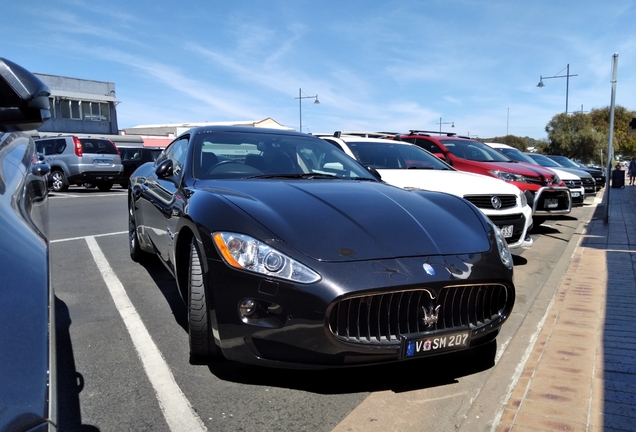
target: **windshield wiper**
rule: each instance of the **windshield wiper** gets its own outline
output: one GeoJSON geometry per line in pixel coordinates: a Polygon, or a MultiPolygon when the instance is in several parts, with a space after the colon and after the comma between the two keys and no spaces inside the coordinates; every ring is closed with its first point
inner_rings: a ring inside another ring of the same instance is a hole
{"type": "Polygon", "coordinates": [[[299,174],[267,174],[257,175],[245,177],[246,178],[258,178],[269,179],[273,178],[292,179],[337,179],[338,177],[334,175],[321,174],[311,173],[305,173],[299,174]]]}

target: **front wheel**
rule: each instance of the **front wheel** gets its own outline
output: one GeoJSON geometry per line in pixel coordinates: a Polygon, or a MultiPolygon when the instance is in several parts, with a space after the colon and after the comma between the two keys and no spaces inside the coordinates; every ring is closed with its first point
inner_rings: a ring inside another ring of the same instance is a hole
{"type": "Polygon", "coordinates": [[[129,251],[131,259],[135,262],[141,262],[150,255],[146,252],[145,252],[140,248],[138,236],[137,232],[136,219],[134,211],[134,202],[130,198],[128,207],[129,211],[129,251]]]}
{"type": "Polygon", "coordinates": [[[196,239],[193,238],[190,249],[190,254],[188,278],[188,316],[189,332],[190,352],[193,357],[220,357],[220,351],[214,340],[205,288],[205,284],[200,255],[196,243],[196,239]]]}

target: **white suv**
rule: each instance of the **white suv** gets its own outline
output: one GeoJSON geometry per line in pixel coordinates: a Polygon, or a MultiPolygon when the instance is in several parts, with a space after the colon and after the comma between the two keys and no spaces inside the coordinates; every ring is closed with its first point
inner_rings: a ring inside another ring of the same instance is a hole
{"type": "Polygon", "coordinates": [[[482,175],[458,171],[427,151],[415,145],[406,142],[376,138],[366,138],[355,133],[337,132],[333,134],[312,134],[331,143],[368,168],[375,169],[386,183],[405,189],[417,189],[444,192],[462,197],[475,205],[499,228],[506,239],[509,247],[512,251],[527,249],[534,243],[529,233],[532,223],[532,208],[527,204],[526,197],[517,187],[502,180],[482,175]]]}

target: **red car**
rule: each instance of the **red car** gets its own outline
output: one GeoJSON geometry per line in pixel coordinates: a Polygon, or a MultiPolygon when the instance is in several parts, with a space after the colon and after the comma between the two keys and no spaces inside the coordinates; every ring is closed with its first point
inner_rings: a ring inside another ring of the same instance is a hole
{"type": "Polygon", "coordinates": [[[480,142],[451,133],[433,135],[438,132],[411,130],[409,134],[399,136],[401,140],[413,143],[437,156],[458,170],[492,176],[513,184],[523,191],[527,196],[528,204],[532,206],[535,219],[541,220],[546,216],[568,214],[571,210],[571,196],[568,188],[554,172],[541,166],[533,167],[516,162],[486,145],[480,142]]]}

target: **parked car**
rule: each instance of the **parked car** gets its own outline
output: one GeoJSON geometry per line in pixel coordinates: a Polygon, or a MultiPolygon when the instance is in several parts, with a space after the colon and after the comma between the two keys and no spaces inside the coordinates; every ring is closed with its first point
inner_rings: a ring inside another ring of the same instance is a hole
{"type": "Polygon", "coordinates": [[[528,248],[534,243],[529,233],[532,226],[532,209],[528,206],[526,196],[515,186],[492,177],[458,171],[422,148],[406,142],[374,138],[368,138],[337,132],[333,134],[312,134],[333,144],[365,166],[377,170],[383,181],[402,188],[428,190],[450,193],[468,200],[480,209],[502,232],[511,250],[523,250],[528,248]]]}
{"type": "Polygon", "coordinates": [[[553,160],[564,167],[568,168],[579,169],[587,172],[594,177],[596,185],[596,191],[597,191],[604,187],[606,181],[605,176],[601,170],[587,167],[581,164],[579,164],[565,156],[559,155],[545,155],[549,158],[553,160]]]}
{"type": "Polygon", "coordinates": [[[349,156],[325,141],[303,133],[262,128],[210,126],[194,128],[177,137],[153,164],[146,164],[134,171],[129,189],[129,243],[131,259],[139,261],[154,253],[174,276],[188,309],[190,352],[193,357],[222,357],[235,361],[282,367],[319,368],[393,362],[469,348],[492,341],[511,312],[515,296],[512,258],[501,232],[470,202],[450,194],[398,188],[384,183],[349,156]]]}
{"type": "Polygon", "coordinates": [[[564,167],[553,160],[541,154],[535,153],[524,153],[529,157],[539,164],[547,168],[570,172],[580,177],[584,188],[586,196],[593,196],[597,194],[596,186],[596,182],[593,176],[589,172],[576,168],[572,168],[564,167]]]}
{"type": "Polygon", "coordinates": [[[432,135],[437,132],[412,130],[407,134],[398,135],[399,139],[413,143],[436,155],[456,169],[499,178],[516,186],[526,194],[529,203],[533,209],[533,216],[536,222],[540,222],[547,216],[570,214],[571,210],[571,198],[569,190],[557,175],[542,167],[530,167],[521,165],[484,144],[466,137],[461,137],[451,133],[445,133],[441,135],[432,135]]]}
{"type": "Polygon", "coordinates": [[[45,178],[50,168],[38,158],[34,141],[25,131],[34,130],[50,117],[48,87],[31,73],[11,61],[0,57],[0,216],[0,350],[0,431],[7,432],[29,431],[51,431],[56,429],[57,417],[54,294],[50,282],[50,268],[48,230],[48,191],[45,178]]]}
{"type": "Polygon", "coordinates": [[[127,188],[129,184],[129,179],[133,172],[140,166],[148,162],[154,162],[164,149],[160,147],[139,147],[117,146],[121,156],[121,162],[123,166],[123,173],[122,178],[119,183],[122,188],[127,188]]]}
{"type": "MultiPolygon", "coordinates": [[[[571,172],[562,170],[557,167],[546,167],[556,173],[559,177],[570,190],[573,206],[581,206],[584,204],[585,196],[585,189],[581,177],[571,172]]],[[[488,146],[500,152],[515,161],[531,166],[543,166],[516,148],[502,143],[484,143],[488,146]]]]}
{"type": "Polygon", "coordinates": [[[45,155],[45,161],[51,166],[52,188],[54,192],[68,191],[69,185],[76,185],[91,184],[95,186],[101,191],[107,191],[111,189],[114,183],[118,183],[122,179],[123,171],[120,155],[114,143],[109,139],[93,137],[80,137],[73,135],[66,136],[56,136],[41,138],[35,140],[38,151],[45,155]]]}

